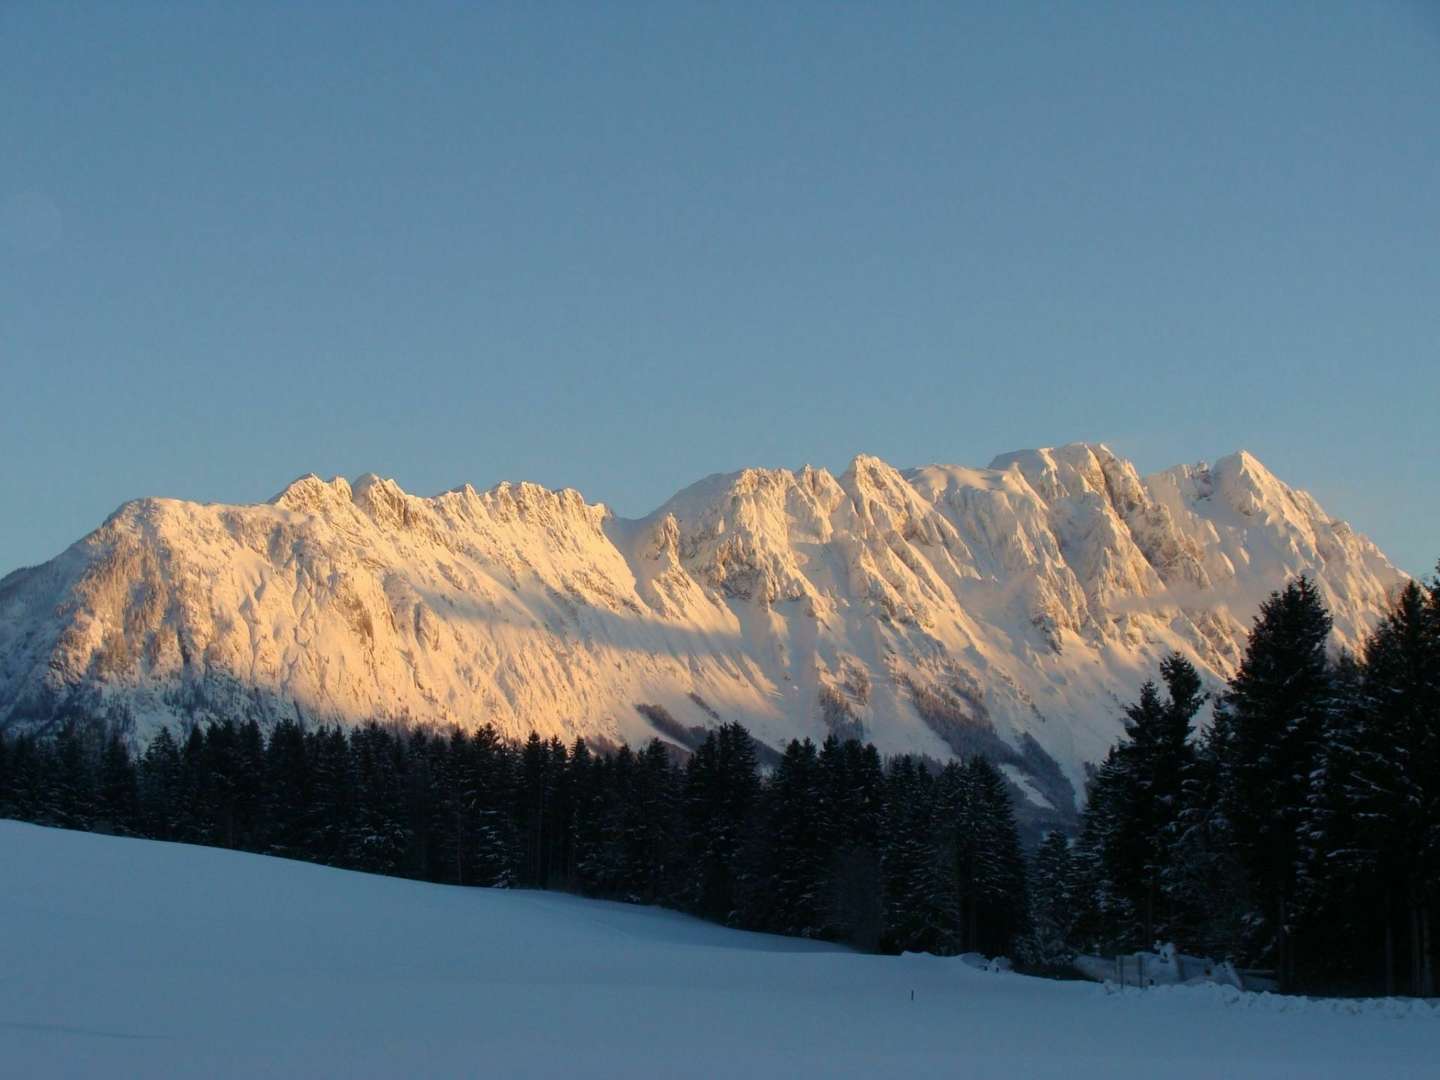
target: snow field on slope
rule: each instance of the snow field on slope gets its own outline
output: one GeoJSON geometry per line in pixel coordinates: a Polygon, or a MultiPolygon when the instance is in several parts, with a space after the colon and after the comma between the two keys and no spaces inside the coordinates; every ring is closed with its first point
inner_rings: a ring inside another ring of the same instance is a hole
{"type": "Polygon", "coordinates": [[[219,850],[57,831],[5,821],[0,834],[0,1069],[10,1076],[272,1076],[941,1077],[1433,1077],[1440,1025],[1432,1006],[1411,1002],[1341,1003],[1229,995],[1194,989],[1113,994],[1096,985],[981,972],[954,958],[865,956],[834,946],[727,930],[673,913],[540,892],[463,889],[371,876],[219,850]]]}

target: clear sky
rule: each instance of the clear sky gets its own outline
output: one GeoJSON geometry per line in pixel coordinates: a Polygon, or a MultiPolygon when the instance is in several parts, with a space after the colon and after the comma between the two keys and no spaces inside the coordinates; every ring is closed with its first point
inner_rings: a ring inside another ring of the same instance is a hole
{"type": "Polygon", "coordinates": [[[904,466],[939,461],[981,465],[1003,450],[1082,439],[1104,441],[1147,471],[1245,448],[1379,542],[1405,570],[1428,573],[1440,552],[1440,3],[1429,0],[1097,4],[472,4],[0,3],[0,572],[51,557],[132,496],[156,494],[212,501],[260,501],[300,473],[389,475],[416,493],[529,478],[640,515],[701,475],[755,464],[843,466],[860,450],[904,466]]]}

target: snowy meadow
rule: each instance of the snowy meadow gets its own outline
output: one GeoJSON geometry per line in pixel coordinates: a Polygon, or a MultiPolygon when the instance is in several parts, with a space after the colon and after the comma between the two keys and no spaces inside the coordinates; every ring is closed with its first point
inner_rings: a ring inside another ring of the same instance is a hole
{"type": "Polygon", "coordinates": [[[864,955],[838,946],[728,930],[677,913],[542,892],[455,888],[342,871],[257,855],[56,830],[0,821],[0,967],[0,1058],[13,1076],[338,1076],[451,1075],[560,1076],[855,1076],[1078,1077],[1150,1074],[1171,1077],[1433,1077],[1440,1044],[1440,1011],[1416,1000],[1324,1001],[1242,994],[1214,986],[1114,993],[1102,986],[980,971],[955,958],[864,955]]]}

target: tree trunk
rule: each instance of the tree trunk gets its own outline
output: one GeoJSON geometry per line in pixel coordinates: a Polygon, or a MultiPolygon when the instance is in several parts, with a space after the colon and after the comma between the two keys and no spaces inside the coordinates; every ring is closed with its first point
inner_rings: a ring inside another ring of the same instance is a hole
{"type": "Polygon", "coordinates": [[[1142,948],[1148,949],[1154,945],[1154,918],[1156,882],[1153,872],[1148,879],[1147,886],[1144,922],[1144,930],[1142,948]]]}
{"type": "Polygon", "coordinates": [[[1385,992],[1386,996],[1393,996],[1395,992],[1395,943],[1393,907],[1387,890],[1385,910],[1385,941],[1384,948],[1385,992]]]}
{"type": "Polygon", "coordinates": [[[1420,905],[1413,897],[1408,906],[1410,941],[1410,985],[1411,993],[1416,996],[1424,996],[1422,985],[1422,973],[1423,969],[1420,920],[1420,905]]]}
{"type": "Polygon", "coordinates": [[[1421,996],[1432,998],[1435,994],[1435,986],[1431,929],[1431,908],[1426,903],[1421,909],[1421,942],[1422,958],[1421,981],[1421,996]]]}
{"type": "Polygon", "coordinates": [[[1295,976],[1292,971],[1293,961],[1290,955],[1290,927],[1287,918],[1289,912],[1284,901],[1284,893],[1280,893],[1280,923],[1275,929],[1279,930],[1280,942],[1280,954],[1276,959],[1276,977],[1280,983],[1280,993],[1287,994],[1295,988],[1295,976]]]}
{"type": "Polygon", "coordinates": [[[1436,987],[1434,976],[1434,964],[1430,954],[1430,904],[1418,899],[1411,910],[1416,928],[1414,935],[1416,942],[1416,959],[1414,959],[1414,971],[1416,971],[1416,996],[1423,998],[1433,998],[1436,987]]]}
{"type": "Polygon", "coordinates": [[[462,854],[464,846],[463,837],[463,823],[461,811],[457,808],[456,815],[456,883],[464,886],[462,854]]]}

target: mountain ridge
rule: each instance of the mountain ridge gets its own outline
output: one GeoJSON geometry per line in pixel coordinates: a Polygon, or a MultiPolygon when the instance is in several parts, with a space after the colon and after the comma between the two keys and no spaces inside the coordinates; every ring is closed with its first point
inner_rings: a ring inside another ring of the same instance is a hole
{"type": "Polygon", "coordinates": [[[130,501],[52,561],[0,578],[0,727],[40,727],[75,709],[112,716],[142,739],[160,725],[224,716],[353,723],[371,718],[495,727],[507,735],[583,736],[613,746],[739,720],[772,747],[793,738],[859,733],[888,753],[988,753],[1036,806],[1072,807],[1086,772],[1119,733],[1121,708],[1171,647],[1190,656],[1213,686],[1234,671],[1255,606],[1291,575],[1310,572],[1335,614],[1335,645],[1354,649],[1404,577],[1371,542],[1243,452],[1146,476],[1100,443],[1002,453],[986,469],[940,464],[902,470],[862,453],[838,476],[825,469],[748,469],[703,477],[642,518],[622,518],[573,490],[504,482],[482,492],[467,484],[428,498],[405,493],[392,479],[299,476],[264,504],[236,505],[149,498],[130,501]]]}

